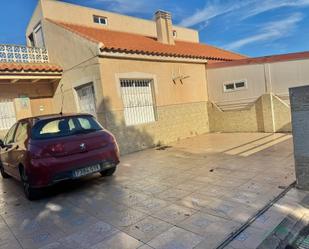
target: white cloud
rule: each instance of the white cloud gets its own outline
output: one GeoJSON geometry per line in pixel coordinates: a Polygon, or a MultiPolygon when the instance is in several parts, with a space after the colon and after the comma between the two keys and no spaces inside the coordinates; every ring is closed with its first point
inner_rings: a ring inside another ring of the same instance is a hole
{"type": "Polygon", "coordinates": [[[190,27],[198,24],[202,24],[206,22],[206,23],[211,19],[221,15],[226,14],[230,12],[239,8],[247,2],[247,0],[244,1],[240,2],[238,1],[240,5],[240,7],[239,5],[232,1],[227,1],[224,3],[222,3],[218,1],[214,1],[210,2],[202,9],[197,10],[193,15],[183,19],[179,24],[181,26],[190,27]]]}
{"type": "Polygon", "coordinates": [[[281,1],[275,0],[267,0],[265,1],[261,1],[255,4],[253,8],[247,9],[249,10],[245,13],[244,14],[241,19],[245,19],[265,12],[277,9],[284,7],[304,7],[309,6],[309,0],[279,0],[281,1]]]}
{"type": "Polygon", "coordinates": [[[230,19],[238,21],[243,20],[256,15],[269,11],[284,7],[305,7],[309,6],[309,0],[232,0],[210,0],[205,6],[204,8],[198,10],[190,16],[183,19],[178,25],[189,27],[207,22],[215,17],[227,15],[232,15],[236,17],[230,19]]]}
{"type": "Polygon", "coordinates": [[[277,21],[264,24],[258,31],[258,33],[256,34],[239,40],[226,45],[224,48],[230,50],[236,50],[242,47],[252,43],[267,41],[273,41],[281,38],[284,37],[290,36],[297,26],[297,24],[305,17],[300,13],[294,13],[287,18],[277,21]]]}

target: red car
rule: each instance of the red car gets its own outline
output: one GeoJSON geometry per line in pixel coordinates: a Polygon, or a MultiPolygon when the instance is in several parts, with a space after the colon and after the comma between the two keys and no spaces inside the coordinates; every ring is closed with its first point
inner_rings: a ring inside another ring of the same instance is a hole
{"type": "Polygon", "coordinates": [[[59,114],[55,115],[42,116],[29,118],[18,121],[9,131],[4,139],[4,141],[0,140],[0,171],[3,178],[7,178],[11,176],[22,181],[25,194],[28,199],[35,199],[38,197],[40,188],[52,185],[63,180],[76,179],[91,174],[99,172],[103,176],[110,176],[114,173],[119,162],[119,151],[117,143],[113,135],[101,127],[94,117],[88,114],[69,114],[63,115],[59,114]]]}

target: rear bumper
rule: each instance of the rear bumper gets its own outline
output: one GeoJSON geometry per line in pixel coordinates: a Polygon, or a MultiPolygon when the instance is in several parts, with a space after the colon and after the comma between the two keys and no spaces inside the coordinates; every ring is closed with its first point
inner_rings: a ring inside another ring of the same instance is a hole
{"type": "Polygon", "coordinates": [[[59,174],[55,174],[52,179],[52,184],[66,180],[77,179],[83,177],[109,169],[117,166],[117,163],[113,162],[105,161],[101,161],[103,162],[98,162],[87,165],[84,165],[84,166],[80,168],[67,171],[58,173],[59,174]],[[84,175],[80,177],[78,177],[74,176],[74,171],[79,169],[83,169],[94,165],[100,165],[100,169],[96,171],[84,175]]]}
{"type": "Polygon", "coordinates": [[[30,160],[30,164],[27,173],[29,181],[32,187],[36,188],[49,186],[54,184],[60,181],[72,179],[77,179],[73,176],[73,172],[78,169],[84,168],[90,166],[99,164],[101,168],[97,172],[113,167],[117,166],[119,162],[119,158],[118,151],[117,147],[110,143],[107,147],[93,151],[76,154],[64,157],[50,157],[46,158],[34,159],[30,160]]]}

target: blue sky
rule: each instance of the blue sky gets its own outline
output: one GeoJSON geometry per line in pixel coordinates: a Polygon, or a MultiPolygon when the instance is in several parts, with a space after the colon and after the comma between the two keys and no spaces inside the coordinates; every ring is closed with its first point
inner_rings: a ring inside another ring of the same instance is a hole
{"type": "MultiPolygon", "coordinates": [[[[148,19],[153,18],[153,13],[158,9],[163,9],[172,12],[174,24],[180,25],[197,29],[200,31],[200,41],[251,56],[258,56],[309,50],[309,0],[189,0],[155,0],[151,1],[147,0],[65,0],[65,2],[73,3],[91,7],[103,9],[148,19]]],[[[0,43],[19,44],[25,44],[24,34],[28,22],[36,5],[37,0],[12,0],[1,2],[2,10],[0,17],[1,24],[0,29],[0,43]]]]}

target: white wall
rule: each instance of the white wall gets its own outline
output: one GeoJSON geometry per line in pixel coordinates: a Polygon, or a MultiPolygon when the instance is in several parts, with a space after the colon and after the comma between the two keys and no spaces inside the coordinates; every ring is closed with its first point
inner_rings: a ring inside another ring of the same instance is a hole
{"type": "Polygon", "coordinates": [[[273,92],[289,103],[289,98],[288,89],[291,87],[295,87],[300,86],[309,85],[309,60],[299,60],[297,61],[291,61],[274,63],[270,64],[271,76],[271,80],[273,92]]]}
{"type": "Polygon", "coordinates": [[[239,66],[223,68],[211,69],[207,69],[207,78],[209,94],[209,100],[216,103],[219,107],[223,109],[236,108],[240,108],[256,101],[265,91],[264,65],[247,65],[245,66],[239,66]],[[224,92],[223,86],[224,84],[236,80],[247,80],[247,89],[231,92],[224,92]]]}
{"type": "Polygon", "coordinates": [[[209,95],[210,100],[218,105],[222,110],[234,109],[246,107],[252,103],[263,94],[270,93],[277,95],[288,103],[289,103],[288,89],[292,87],[304,85],[309,85],[309,59],[300,60],[280,62],[234,66],[217,68],[211,68],[207,69],[207,76],[209,95]],[[247,80],[247,89],[233,92],[223,92],[223,84],[227,82],[236,81],[239,80],[247,80]]]}

